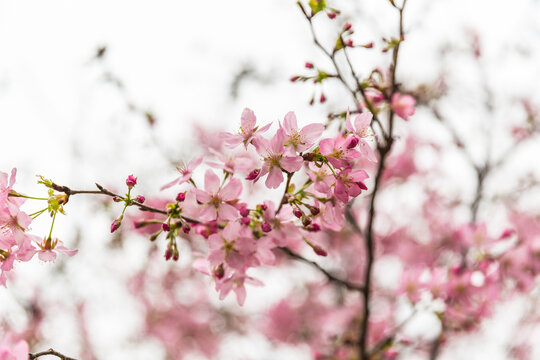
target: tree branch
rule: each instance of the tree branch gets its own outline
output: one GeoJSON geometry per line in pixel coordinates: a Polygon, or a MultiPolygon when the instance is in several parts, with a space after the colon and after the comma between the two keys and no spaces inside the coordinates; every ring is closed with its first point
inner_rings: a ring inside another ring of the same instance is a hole
{"type": "Polygon", "coordinates": [[[33,353],[29,353],[29,360],[33,360],[43,356],[51,355],[56,357],[62,360],[77,360],[77,359],[64,355],[50,348],[48,350],[32,354],[33,353]]]}
{"type": "Polygon", "coordinates": [[[345,280],[340,279],[335,276],[323,268],[315,262],[307,259],[298,254],[297,254],[286,247],[280,247],[280,249],[290,256],[290,257],[294,259],[311,265],[317,269],[325,275],[328,279],[330,281],[345,287],[350,290],[357,291],[363,291],[364,287],[360,285],[353,284],[345,280]]]}

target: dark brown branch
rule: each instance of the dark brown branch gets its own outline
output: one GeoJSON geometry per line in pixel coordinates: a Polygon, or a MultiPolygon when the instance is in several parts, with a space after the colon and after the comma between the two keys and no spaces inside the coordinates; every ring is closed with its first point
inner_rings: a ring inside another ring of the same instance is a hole
{"type": "MultiPolygon", "coordinates": [[[[394,111],[390,108],[388,123],[389,123],[389,130],[387,140],[384,146],[378,148],[380,156],[370,201],[367,226],[365,233],[366,257],[367,258],[364,282],[364,288],[362,292],[363,304],[363,310],[360,325],[358,341],[358,355],[361,360],[369,360],[370,354],[367,348],[367,343],[369,328],[370,307],[371,275],[374,261],[375,247],[374,225],[375,213],[375,203],[385,167],[385,162],[394,142],[393,135],[394,111]]],[[[399,8],[399,28],[400,40],[393,50],[393,59],[391,67],[391,90],[390,99],[397,90],[396,73],[399,51],[401,42],[404,38],[403,21],[403,12],[406,4],[406,0],[404,0],[401,8],[399,8]]],[[[352,227],[359,230],[358,225],[352,227]]],[[[347,217],[352,219],[352,216],[347,217]]],[[[351,211],[349,207],[348,211],[351,211]]]]}
{"type": "Polygon", "coordinates": [[[60,353],[56,351],[51,348],[51,349],[44,351],[32,354],[33,353],[29,353],[29,360],[33,360],[43,356],[52,355],[50,356],[55,356],[60,359],[63,360],[76,360],[75,358],[69,357],[60,353]]]}
{"type": "Polygon", "coordinates": [[[340,279],[335,276],[323,268],[315,262],[307,259],[298,254],[295,253],[286,247],[281,247],[280,249],[290,256],[290,257],[294,259],[311,265],[317,269],[325,275],[328,279],[328,280],[337,284],[345,287],[350,290],[357,291],[363,291],[364,287],[360,285],[353,284],[345,280],[340,279]]]}

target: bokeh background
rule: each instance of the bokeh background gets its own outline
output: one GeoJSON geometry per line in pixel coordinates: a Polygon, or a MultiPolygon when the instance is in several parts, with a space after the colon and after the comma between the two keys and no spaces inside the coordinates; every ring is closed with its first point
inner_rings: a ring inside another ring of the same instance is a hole
{"type": "MultiPolygon", "coordinates": [[[[126,175],[134,173],[139,179],[138,191],[148,197],[159,195],[159,187],[175,176],[174,166],[182,159],[192,159],[201,150],[196,128],[232,130],[237,127],[242,109],[249,106],[264,123],[282,119],[286,111],[295,110],[300,123],[325,122],[327,113],[351,106],[349,96],[337,86],[326,85],[321,89],[308,84],[291,84],[289,77],[303,72],[306,60],[325,66],[322,56],[312,43],[308,25],[293,0],[256,1],[74,1],[0,0],[0,171],[18,170],[17,191],[42,196],[45,190],[36,184],[36,173],[73,188],[92,189],[95,182],[120,191],[126,175]],[[308,105],[311,97],[324,92],[328,100],[325,104],[308,105]]],[[[515,100],[537,98],[540,75],[540,6],[537,1],[410,0],[405,16],[406,41],[403,45],[398,77],[407,89],[438,82],[442,74],[453,90],[443,105],[467,142],[478,148],[474,155],[481,159],[486,139],[480,135],[495,124],[522,118],[524,111],[515,100]],[[473,105],[483,99],[482,82],[492,89],[495,111],[489,124],[474,121],[487,115],[473,105]],[[481,68],[469,62],[471,42],[476,35],[481,43],[483,62],[481,68]]],[[[121,210],[113,206],[107,211],[99,200],[74,196],[66,208],[68,216],[58,218],[54,233],[70,247],[80,248],[78,256],[45,264],[36,260],[18,266],[6,289],[0,289],[0,318],[13,329],[22,328],[27,316],[25,308],[35,296],[45,297],[51,305],[40,344],[43,349],[52,347],[66,354],[80,354],[85,345],[80,342],[81,321],[85,324],[95,354],[101,359],[163,359],[163,350],[154,339],[135,340],[142,325],[139,305],[131,299],[125,281],[144,265],[150,243],[142,237],[133,236],[118,240],[109,234],[110,223],[121,210]],[[72,315],[78,309],[84,321],[72,315]]],[[[385,1],[334,1],[343,15],[333,22],[321,16],[316,32],[330,45],[338,25],[350,20],[356,29],[355,40],[359,43],[375,42],[375,50],[358,50],[352,59],[360,73],[366,75],[372,68],[389,66],[390,57],[381,54],[380,38],[396,34],[397,15],[385,1]]],[[[515,300],[474,339],[468,339],[449,359],[504,359],[496,346],[512,336],[511,314],[526,311],[525,301],[515,300]]],[[[227,340],[218,358],[223,359],[309,359],[308,349],[277,348],[255,333],[227,340]]],[[[249,288],[245,314],[254,314],[267,305],[267,299],[279,299],[300,280],[318,276],[307,271],[300,274],[264,273],[265,288],[249,288]]],[[[534,171],[534,150],[526,147],[510,171],[534,171]]],[[[424,134],[432,132],[424,120],[431,115],[419,109],[407,130],[424,134]]],[[[40,217],[33,226],[34,234],[48,231],[49,221],[40,217]]],[[[473,175],[465,174],[456,178],[465,190],[473,175]]],[[[459,174],[460,160],[449,158],[449,168],[459,174]]],[[[502,138],[493,142],[495,153],[507,145],[502,138]]],[[[235,307],[235,299],[227,299],[221,306],[235,307]]],[[[185,265],[160,263],[164,267],[185,265]]],[[[210,295],[219,303],[209,284],[210,295]]],[[[37,210],[31,202],[26,209],[37,210]]]]}

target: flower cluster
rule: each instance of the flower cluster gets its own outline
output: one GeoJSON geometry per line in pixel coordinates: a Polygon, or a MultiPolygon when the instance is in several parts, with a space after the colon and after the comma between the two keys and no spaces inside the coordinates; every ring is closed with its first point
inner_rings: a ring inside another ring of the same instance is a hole
{"type": "MultiPolygon", "coordinates": [[[[278,247],[298,251],[310,247],[318,256],[327,256],[327,250],[318,242],[316,234],[322,230],[339,231],[345,224],[345,206],[369,187],[365,184],[370,175],[361,167],[367,162],[376,162],[377,158],[371,148],[374,138],[370,126],[372,117],[370,113],[360,114],[353,122],[347,115],[346,130],[330,137],[321,138],[326,126],[315,123],[300,127],[293,112],[288,112],[273,134],[264,136],[270,129],[271,123],[259,128],[253,111],[245,108],[241,117],[241,125],[237,133],[221,133],[222,143],[217,145],[222,151],[211,150],[207,161],[199,157],[178,168],[181,176],[162,188],[180,186],[175,201],[167,205],[167,217],[162,220],[162,227],[152,236],[152,240],[164,233],[167,240],[165,258],[175,260],[179,258],[177,239],[193,232],[207,239],[208,253],[199,257],[194,264],[197,269],[213,278],[222,299],[232,291],[237,295],[238,304],[243,304],[246,297],[245,284],[262,285],[261,281],[247,274],[249,268],[274,264],[278,247]],[[258,185],[259,179],[270,191],[285,186],[278,194],[278,201],[266,200],[249,205],[241,196],[245,189],[258,185]],[[211,166],[204,171],[204,182],[202,186],[196,184],[194,173],[203,164],[211,166]],[[220,176],[212,168],[222,170],[220,176]]],[[[153,222],[148,219],[137,219],[137,228],[153,222]]]]}
{"type": "MultiPolygon", "coordinates": [[[[53,261],[56,257],[56,251],[69,256],[75,255],[77,251],[66,248],[60,240],[51,238],[51,234],[44,238],[28,233],[29,227],[34,218],[20,209],[28,197],[18,193],[13,188],[16,178],[16,169],[13,169],[9,177],[6,173],[0,172],[0,281],[0,285],[6,286],[7,274],[13,269],[15,261],[20,261],[25,262],[30,261],[35,254],[38,254],[39,259],[45,261],[53,261]]],[[[60,195],[56,196],[50,193],[50,197],[41,200],[47,200],[47,207],[33,214],[35,217],[48,210],[54,217],[58,211],[62,211],[62,205],[67,201],[67,197],[60,195]]]]}

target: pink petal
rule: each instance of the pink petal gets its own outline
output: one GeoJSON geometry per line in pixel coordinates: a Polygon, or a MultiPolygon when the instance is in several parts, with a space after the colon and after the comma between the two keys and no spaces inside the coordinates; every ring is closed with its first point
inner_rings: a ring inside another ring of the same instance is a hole
{"type": "Polygon", "coordinates": [[[346,119],[346,129],[350,132],[354,133],[355,132],[351,122],[350,117],[349,110],[347,110],[346,119]]]}
{"type": "Polygon", "coordinates": [[[370,112],[364,112],[356,117],[355,121],[355,125],[357,133],[361,133],[367,129],[370,125],[372,120],[373,114],[370,112]]]}
{"type": "Polygon", "coordinates": [[[199,216],[203,221],[207,221],[216,220],[217,216],[217,214],[216,209],[214,205],[205,205],[207,206],[203,206],[199,216]]]}
{"type": "Polygon", "coordinates": [[[246,290],[244,286],[239,286],[235,288],[234,291],[236,295],[238,304],[242,307],[244,303],[247,295],[246,290]]]}
{"type": "Polygon", "coordinates": [[[302,128],[301,132],[300,133],[304,136],[306,141],[310,143],[312,143],[316,141],[321,136],[324,131],[325,127],[323,124],[319,124],[313,123],[315,124],[310,124],[302,128]]]}
{"type": "Polygon", "coordinates": [[[290,111],[292,112],[288,112],[285,116],[283,126],[284,124],[284,129],[287,134],[289,134],[297,132],[298,128],[296,117],[294,112],[290,111]]]}
{"type": "Polygon", "coordinates": [[[216,194],[217,193],[219,189],[220,183],[219,177],[210,169],[208,169],[205,174],[205,189],[208,193],[212,194],[216,194]]]}
{"type": "Polygon", "coordinates": [[[60,244],[55,247],[55,251],[56,250],[67,256],[69,256],[71,257],[78,253],[78,249],[70,249],[60,244]]]}
{"type": "Polygon", "coordinates": [[[54,261],[56,258],[56,253],[50,250],[40,250],[42,251],[38,251],[38,256],[40,260],[45,261],[54,261]]]}
{"type": "Polygon", "coordinates": [[[230,148],[234,148],[244,141],[242,136],[238,134],[234,134],[226,132],[221,132],[220,135],[226,147],[230,148]]]}
{"type": "Polygon", "coordinates": [[[280,160],[280,164],[283,168],[284,169],[289,172],[295,172],[301,169],[301,168],[303,164],[303,158],[300,156],[285,156],[280,160]]]}
{"type": "Polygon", "coordinates": [[[206,191],[199,189],[195,189],[196,196],[196,200],[202,203],[206,203],[210,202],[211,198],[210,193],[209,195],[206,191]]]}
{"type": "Polygon", "coordinates": [[[265,132],[271,127],[272,123],[270,123],[266,125],[256,131],[256,133],[261,133],[265,132]]]}
{"type": "Polygon", "coordinates": [[[201,156],[199,156],[188,163],[187,168],[188,171],[192,172],[202,163],[203,159],[203,157],[201,156]]]}
{"type": "Polygon", "coordinates": [[[220,220],[228,220],[228,221],[236,219],[238,215],[238,210],[233,206],[225,203],[221,203],[218,208],[218,215],[220,220]]]}
{"type": "Polygon", "coordinates": [[[320,141],[319,148],[321,154],[326,155],[333,153],[334,147],[334,139],[328,138],[320,141]]]}
{"type": "Polygon", "coordinates": [[[283,181],[283,177],[281,169],[275,166],[274,165],[271,169],[265,182],[265,185],[269,188],[274,189],[278,187],[283,181]]]}
{"type": "Polygon", "coordinates": [[[255,126],[256,122],[256,117],[254,113],[251,109],[247,108],[245,108],[242,113],[241,118],[241,124],[242,128],[246,131],[248,130],[252,130],[255,126]]]}
{"type": "Polygon", "coordinates": [[[283,153],[284,149],[284,145],[286,138],[283,129],[278,129],[278,130],[272,139],[270,143],[270,148],[272,153],[275,154],[279,154],[283,153]]]}
{"type": "Polygon", "coordinates": [[[180,178],[181,177],[177,178],[170,182],[164,185],[160,188],[160,191],[162,191],[171,187],[178,183],[180,179],[180,178]]]}
{"type": "Polygon", "coordinates": [[[238,179],[232,179],[224,188],[219,191],[219,194],[221,198],[225,201],[230,201],[238,198],[240,195],[242,191],[242,185],[240,180],[238,179]]]}

